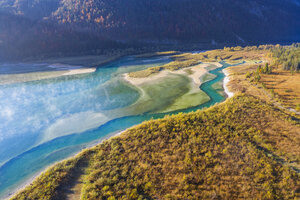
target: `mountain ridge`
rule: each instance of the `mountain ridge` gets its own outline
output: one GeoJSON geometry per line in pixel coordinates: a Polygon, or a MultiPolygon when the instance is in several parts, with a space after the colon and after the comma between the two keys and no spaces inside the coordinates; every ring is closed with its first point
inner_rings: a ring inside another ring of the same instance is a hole
{"type": "MultiPolygon", "coordinates": [[[[48,42],[43,48],[58,42],[56,35],[65,32],[70,32],[71,38],[84,34],[86,39],[81,41],[79,47],[78,53],[87,46],[92,49],[106,49],[105,41],[114,41],[121,44],[157,45],[161,44],[176,45],[188,43],[208,43],[213,45],[217,44],[230,43],[242,45],[260,43],[300,42],[300,0],[294,0],[248,0],[243,2],[228,0],[199,1],[195,0],[159,0],[153,1],[139,0],[129,0],[125,1],[117,0],[17,0],[13,1],[5,0],[0,3],[0,15],[11,15],[4,20],[0,20],[0,40],[5,47],[10,47],[11,52],[6,54],[14,54],[14,49],[26,47],[23,43],[27,40],[33,40],[42,36],[44,29],[53,33],[46,38],[51,38],[52,43],[48,42]],[[15,31],[20,34],[11,39],[12,31],[8,31],[11,26],[15,26],[15,31]],[[96,45],[88,45],[96,40],[99,36],[103,41],[96,45]],[[22,40],[20,44],[15,44],[15,38],[22,40]],[[16,22],[15,17],[20,19],[21,26],[16,22]],[[27,24],[23,21],[27,19],[27,24]]],[[[74,50],[74,46],[70,45],[75,41],[70,41],[68,34],[60,40],[69,41],[64,44],[66,51],[74,50]]],[[[60,49],[52,48],[48,51],[52,53],[60,49]]],[[[35,44],[33,48],[42,49],[39,45],[35,44]]],[[[113,44],[108,48],[116,48],[117,44],[113,44]]],[[[30,52],[34,56],[38,52],[30,52]]]]}

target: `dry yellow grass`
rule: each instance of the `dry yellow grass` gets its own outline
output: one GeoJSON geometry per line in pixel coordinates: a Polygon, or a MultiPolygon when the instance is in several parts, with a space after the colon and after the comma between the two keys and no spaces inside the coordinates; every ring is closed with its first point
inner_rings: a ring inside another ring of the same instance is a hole
{"type": "Polygon", "coordinates": [[[193,59],[199,60],[202,62],[214,62],[225,61],[229,63],[238,63],[242,60],[262,60],[267,59],[266,55],[268,51],[259,49],[253,50],[249,50],[246,48],[242,49],[234,50],[226,50],[220,49],[204,52],[197,54],[193,54],[189,53],[173,56],[176,60],[180,60],[193,59]]]}
{"type": "Polygon", "coordinates": [[[274,93],[279,96],[278,97],[281,102],[284,106],[289,107],[296,108],[299,103],[300,105],[300,74],[298,73],[291,74],[290,72],[276,70],[274,73],[270,74],[262,74],[260,82],[264,83],[267,89],[274,90],[274,93]]]}
{"type": "MultiPolygon", "coordinates": [[[[249,61],[253,62],[257,61],[268,60],[267,54],[267,50],[256,48],[257,49],[241,48],[242,47],[234,49],[226,50],[221,49],[213,50],[196,54],[190,53],[185,53],[172,56],[172,58],[175,60],[171,62],[162,66],[157,67],[153,67],[140,71],[128,73],[130,77],[138,78],[142,78],[147,77],[153,74],[160,73],[158,72],[165,69],[173,71],[193,66],[198,64],[202,62],[217,62],[224,61],[228,63],[233,64],[239,63],[243,61],[249,61]]],[[[160,55],[157,52],[156,55],[160,55]]],[[[175,52],[170,52],[173,53],[175,52]]]]}
{"type": "MultiPolygon", "coordinates": [[[[299,152],[299,136],[300,126],[286,114],[275,107],[256,98],[246,95],[237,95],[223,103],[203,111],[167,117],[159,120],[151,120],[124,132],[121,136],[107,141],[89,150],[76,159],[88,162],[87,173],[83,178],[83,186],[81,190],[81,199],[182,199],[211,199],[216,196],[220,199],[296,199],[299,194],[299,152]]],[[[70,183],[78,183],[78,177],[74,176],[79,163],[69,159],[70,166],[63,163],[47,171],[29,187],[19,193],[14,199],[62,199],[61,189],[70,183]]]]}
{"type": "MultiPolygon", "coordinates": [[[[300,74],[292,74],[288,72],[278,71],[273,74],[268,75],[266,74],[261,74],[262,78],[259,84],[250,82],[246,77],[247,72],[256,71],[257,65],[242,65],[239,66],[228,68],[228,70],[231,76],[231,80],[229,83],[229,89],[237,93],[246,93],[244,94],[255,96],[266,102],[271,102],[279,108],[282,108],[282,102],[278,103],[278,98],[274,97],[269,89],[274,89],[275,93],[280,93],[280,99],[282,98],[285,103],[289,105],[293,102],[293,105],[300,103],[299,99],[300,92],[300,74]],[[260,83],[265,83],[266,88],[262,87],[260,83]],[[286,90],[289,90],[288,95],[286,94],[286,90]],[[296,96],[298,99],[295,99],[296,96]]],[[[280,155],[282,160],[287,163],[291,167],[298,169],[300,169],[300,125],[296,126],[272,113],[266,113],[261,118],[259,123],[253,123],[253,126],[257,127],[259,130],[263,130],[266,134],[261,139],[266,140],[275,147],[275,151],[280,155]]],[[[298,117],[292,113],[288,113],[294,116],[296,120],[299,120],[299,115],[298,117]]],[[[283,108],[282,112],[287,112],[289,111],[283,108]]]]}

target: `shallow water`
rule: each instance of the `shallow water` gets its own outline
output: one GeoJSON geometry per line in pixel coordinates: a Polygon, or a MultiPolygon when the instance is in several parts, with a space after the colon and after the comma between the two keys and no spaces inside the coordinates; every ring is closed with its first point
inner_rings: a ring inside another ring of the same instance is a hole
{"type": "MultiPolygon", "coordinates": [[[[0,197],[6,195],[34,175],[53,163],[73,155],[88,145],[94,144],[111,134],[120,131],[149,119],[162,117],[166,114],[149,114],[148,110],[135,110],[135,116],[127,116],[131,113],[121,113],[129,106],[138,100],[140,94],[136,89],[120,81],[120,76],[127,72],[145,69],[151,66],[164,64],[171,61],[168,57],[161,57],[149,59],[138,59],[131,57],[126,57],[105,66],[99,67],[95,73],[80,75],[75,75],[30,82],[6,85],[0,85],[0,184],[0,197]]],[[[203,105],[171,113],[192,111],[213,105],[224,100],[224,97],[212,88],[212,84],[223,80],[224,76],[221,70],[229,65],[223,63],[225,67],[210,71],[216,78],[201,85],[201,89],[210,96],[211,100],[203,105]]]]}

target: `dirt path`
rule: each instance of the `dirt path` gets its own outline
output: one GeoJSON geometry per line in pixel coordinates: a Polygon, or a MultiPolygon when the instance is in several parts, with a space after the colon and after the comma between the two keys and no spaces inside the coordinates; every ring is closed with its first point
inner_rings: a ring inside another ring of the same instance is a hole
{"type": "Polygon", "coordinates": [[[86,170],[89,164],[89,159],[84,159],[86,160],[81,161],[73,172],[69,182],[65,184],[65,186],[60,189],[61,197],[62,199],[69,200],[79,200],[81,195],[81,190],[84,183],[84,178],[86,174],[86,170]]]}

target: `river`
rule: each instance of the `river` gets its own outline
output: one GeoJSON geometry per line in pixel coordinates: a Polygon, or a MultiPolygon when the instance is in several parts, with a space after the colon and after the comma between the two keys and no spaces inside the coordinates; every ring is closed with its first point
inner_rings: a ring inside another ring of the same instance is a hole
{"type": "Polygon", "coordinates": [[[136,109],[130,112],[124,113],[124,109],[135,103],[139,99],[140,95],[138,90],[122,81],[120,77],[125,73],[145,69],[149,67],[162,65],[172,61],[168,56],[163,56],[151,58],[136,58],[131,55],[97,68],[95,72],[87,74],[74,75],[17,83],[0,85],[0,198],[6,196],[46,168],[49,165],[73,155],[86,147],[93,145],[114,134],[146,120],[160,118],[168,114],[175,114],[179,112],[189,112],[211,106],[216,103],[224,101],[225,97],[213,87],[214,84],[222,82],[224,77],[222,70],[230,65],[223,63],[222,67],[209,71],[217,77],[202,84],[200,88],[211,97],[209,101],[199,106],[168,113],[155,113],[143,108],[136,109]]]}

